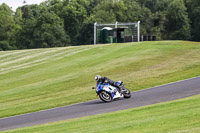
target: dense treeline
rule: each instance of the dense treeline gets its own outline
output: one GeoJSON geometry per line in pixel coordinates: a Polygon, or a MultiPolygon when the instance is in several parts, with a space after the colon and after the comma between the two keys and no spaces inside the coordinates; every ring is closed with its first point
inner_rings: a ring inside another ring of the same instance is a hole
{"type": "Polygon", "coordinates": [[[0,6],[0,50],[25,49],[33,48],[56,47],[71,45],[76,45],[91,44],[93,39],[93,26],[94,22],[102,23],[121,22],[135,22],[139,20],[141,21],[141,34],[146,35],[155,35],[160,40],[164,39],[187,40],[200,41],[200,0],[48,0],[38,5],[25,5],[18,8],[14,13],[9,6],[4,3],[0,6]]]}

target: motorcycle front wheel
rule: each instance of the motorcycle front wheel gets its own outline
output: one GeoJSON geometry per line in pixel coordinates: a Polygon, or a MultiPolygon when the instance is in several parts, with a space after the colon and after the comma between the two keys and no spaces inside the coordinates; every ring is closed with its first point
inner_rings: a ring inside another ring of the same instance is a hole
{"type": "Polygon", "coordinates": [[[123,92],[124,98],[130,98],[131,97],[131,93],[128,89],[124,88],[125,91],[123,92]]]}
{"type": "Polygon", "coordinates": [[[100,99],[105,102],[111,102],[113,99],[111,95],[109,93],[105,91],[101,91],[99,94],[100,99]]]}

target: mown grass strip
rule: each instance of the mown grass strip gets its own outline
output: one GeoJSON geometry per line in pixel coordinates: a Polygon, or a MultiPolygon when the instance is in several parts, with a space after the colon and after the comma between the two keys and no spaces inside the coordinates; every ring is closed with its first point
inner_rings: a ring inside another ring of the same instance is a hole
{"type": "Polygon", "coordinates": [[[128,88],[132,91],[138,90],[184,79],[200,76],[200,61],[199,57],[200,53],[200,42],[172,41],[158,41],[156,42],[145,42],[120,44],[98,45],[58,48],[44,49],[28,50],[16,51],[0,52],[0,58],[2,57],[4,61],[0,63],[9,64],[6,66],[0,65],[0,118],[26,113],[52,108],[90,100],[97,98],[94,93],[90,88],[96,84],[94,78],[94,76],[98,74],[109,77],[114,80],[123,80],[128,88]],[[33,53],[31,58],[29,52],[33,53]],[[15,60],[19,60],[16,63],[15,60]]]}

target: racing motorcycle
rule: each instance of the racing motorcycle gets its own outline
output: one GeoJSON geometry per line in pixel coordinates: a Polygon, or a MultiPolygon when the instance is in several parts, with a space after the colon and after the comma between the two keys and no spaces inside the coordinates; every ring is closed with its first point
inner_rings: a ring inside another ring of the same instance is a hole
{"type": "MultiPolygon", "coordinates": [[[[110,102],[114,100],[114,99],[125,98],[130,98],[131,96],[131,92],[126,88],[124,88],[124,85],[122,81],[117,81],[119,82],[115,82],[120,86],[121,86],[122,89],[119,93],[119,91],[116,87],[112,86],[108,83],[101,84],[103,83],[100,82],[98,83],[96,87],[96,92],[100,99],[105,102],[110,102]]],[[[92,89],[95,89],[95,87],[92,87],[92,89]]]]}

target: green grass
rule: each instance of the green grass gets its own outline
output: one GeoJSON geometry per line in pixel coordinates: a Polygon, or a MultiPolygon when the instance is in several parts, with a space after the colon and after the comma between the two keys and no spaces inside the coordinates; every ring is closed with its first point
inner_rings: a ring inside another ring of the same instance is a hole
{"type": "Polygon", "coordinates": [[[95,85],[94,75],[98,74],[109,77],[114,80],[123,80],[128,88],[132,91],[138,90],[155,86],[175,81],[198,76],[200,75],[200,42],[176,41],[157,41],[155,42],[145,42],[121,44],[103,45],[96,45],[59,48],[40,49],[28,50],[23,50],[0,52],[0,118],[26,113],[52,108],[90,100],[97,98],[94,91],[90,88],[95,85]]]}
{"type": "Polygon", "coordinates": [[[190,97],[173,101],[156,104],[137,108],[120,111],[109,113],[91,116],[68,120],[51,123],[19,129],[7,131],[4,133],[10,133],[8,132],[17,133],[145,133],[149,132],[160,133],[199,133],[200,129],[200,95],[190,97]]]}

